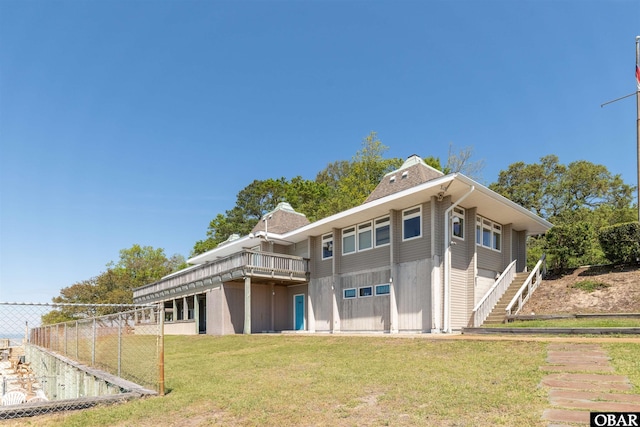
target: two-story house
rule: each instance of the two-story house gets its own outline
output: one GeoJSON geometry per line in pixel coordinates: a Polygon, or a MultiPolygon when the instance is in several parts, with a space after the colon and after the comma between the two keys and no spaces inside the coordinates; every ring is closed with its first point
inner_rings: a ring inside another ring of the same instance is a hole
{"type": "Polygon", "coordinates": [[[166,311],[165,330],[168,334],[224,334],[298,330],[310,332],[449,332],[482,322],[475,313],[479,304],[485,303],[488,292],[505,292],[494,285],[499,276],[510,281],[514,274],[505,276],[504,272],[523,272],[526,268],[526,236],[545,233],[552,224],[460,173],[445,175],[425,164],[421,157],[409,157],[399,169],[386,175],[363,204],[312,223],[285,202],[266,215],[247,236],[234,236],[216,248],[187,260],[192,266],[134,290],[134,302],[139,303],[163,303],[166,311]]]}

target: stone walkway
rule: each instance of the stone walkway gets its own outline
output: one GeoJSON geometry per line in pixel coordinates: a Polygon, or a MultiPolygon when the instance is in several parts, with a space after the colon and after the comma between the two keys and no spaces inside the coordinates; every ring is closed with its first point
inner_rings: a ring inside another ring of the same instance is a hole
{"type": "Polygon", "coordinates": [[[614,374],[614,370],[610,363],[606,352],[597,344],[559,343],[550,343],[547,348],[547,364],[539,369],[549,372],[541,381],[542,386],[548,388],[549,401],[552,407],[544,411],[542,418],[551,427],[585,425],[589,426],[590,412],[640,412],[640,395],[627,393],[634,388],[626,377],[614,374]]]}

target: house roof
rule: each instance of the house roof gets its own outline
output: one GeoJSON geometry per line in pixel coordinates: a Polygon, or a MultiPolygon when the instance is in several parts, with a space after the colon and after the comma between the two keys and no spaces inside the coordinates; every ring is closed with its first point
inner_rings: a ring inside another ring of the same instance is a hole
{"type": "Polygon", "coordinates": [[[443,176],[442,172],[428,165],[417,155],[411,155],[398,170],[386,174],[374,190],[367,198],[364,203],[370,202],[418,185],[443,176]]]}
{"type": "Polygon", "coordinates": [[[542,234],[552,227],[551,223],[484,186],[461,174],[457,173],[440,177],[376,200],[361,205],[320,220],[281,236],[284,240],[294,243],[300,242],[311,236],[320,235],[330,232],[335,228],[339,229],[375,218],[387,215],[391,209],[400,210],[423,203],[433,196],[450,197],[454,203],[473,188],[473,192],[464,200],[460,207],[478,207],[477,214],[502,224],[511,224],[515,230],[525,230],[528,235],[542,234]]]}
{"type": "Polygon", "coordinates": [[[252,230],[254,234],[260,231],[267,231],[272,233],[281,234],[285,233],[309,224],[309,221],[304,214],[296,212],[288,202],[280,202],[274,210],[264,215],[252,230]]]}
{"type": "Polygon", "coordinates": [[[237,239],[188,260],[190,264],[208,262],[232,254],[244,248],[251,248],[259,243],[259,237],[267,236],[270,241],[285,245],[301,242],[312,236],[316,236],[328,233],[334,229],[339,229],[387,215],[391,209],[400,210],[423,203],[433,197],[445,197],[450,196],[453,203],[472,190],[459,207],[477,207],[477,214],[502,224],[511,224],[514,230],[526,231],[527,235],[543,234],[554,225],[486,187],[459,173],[455,173],[429,180],[421,184],[382,197],[284,233],[279,234],[271,231],[271,224],[267,233],[261,231],[237,239]]]}

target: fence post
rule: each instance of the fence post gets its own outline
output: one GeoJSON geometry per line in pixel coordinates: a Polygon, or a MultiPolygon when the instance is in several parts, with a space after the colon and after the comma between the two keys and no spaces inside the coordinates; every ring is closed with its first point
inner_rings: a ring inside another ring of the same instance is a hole
{"type": "Polygon", "coordinates": [[[76,344],[75,353],[76,361],[79,357],[79,324],[77,320],[76,321],[76,344]]]}
{"type": "Polygon", "coordinates": [[[95,366],[96,356],[96,320],[94,317],[92,325],[92,353],[91,366],[95,366]]]}
{"type": "Polygon", "coordinates": [[[164,323],[165,317],[164,306],[164,302],[158,304],[158,370],[159,368],[158,377],[158,392],[160,396],[164,396],[164,329],[164,323]]]}
{"type": "Polygon", "coordinates": [[[68,354],[68,323],[64,323],[64,335],[63,339],[64,343],[64,355],[67,356],[68,354]]]}
{"type": "Polygon", "coordinates": [[[122,313],[118,314],[118,357],[117,355],[118,363],[118,377],[122,376],[121,375],[121,371],[122,345],[122,313]]]}

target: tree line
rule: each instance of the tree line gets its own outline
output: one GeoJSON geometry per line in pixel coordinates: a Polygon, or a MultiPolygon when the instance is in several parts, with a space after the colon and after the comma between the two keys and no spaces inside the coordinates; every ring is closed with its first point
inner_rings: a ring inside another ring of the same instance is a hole
{"type": "MultiPolygon", "coordinates": [[[[516,162],[500,173],[496,182],[490,184],[489,188],[553,223],[554,227],[546,235],[529,237],[528,242],[529,264],[534,264],[545,253],[551,268],[562,268],[590,264],[607,263],[608,243],[601,244],[601,230],[620,224],[634,223],[637,210],[633,205],[634,187],[624,183],[620,175],[610,173],[605,166],[582,160],[563,165],[555,155],[547,155],[535,163],[516,162]]],[[[361,149],[349,160],[339,160],[329,163],[312,181],[299,176],[289,179],[282,177],[253,181],[238,193],[235,206],[223,213],[219,213],[210,221],[204,239],[195,242],[190,256],[194,256],[214,248],[232,234],[247,235],[265,213],[274,209],[279,202],[286,201],[297,211],[305,214],[312,222],[361,204],[376,187],[385,174],[401,166],[404,159],[383,157],[388,148],[382,144],[374,131],[362,140],[361,149]]],[[[94,277],[62,289],[59,296],[52,299],[56,303],[104,303],[117,304],[132,303],[132,289],[156,281],[167,274],[185,267],[184,258],[178,254],[168,258],[163,250],[137,244],[130,248],[121,250],[119,261],[107,264],[107,270],[94,277]]],[[[439,158],[429,155],[421,156],[427,164],[446,173],[460,172],[478,181],[483,169],[483,161],[472,160],[473,150],[470,146],[459,150],[450,145],[447,160],[443,167],[439,158]]],[[[106,314],[104,309],[100,312],[90,313],[83,310],[62,308],[49,313],[46,323],[76,319],[80,316],[106,314]]],[[[640,257],[640,240],[635,244],[632,236],[630,246],[640,257]]],[[[619,231],[608,235],[619,236],[619,231]]],[[[640,229],[634,225],[631,230],[640,229]]]]}

